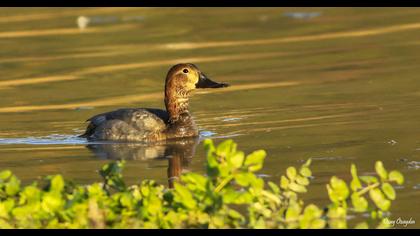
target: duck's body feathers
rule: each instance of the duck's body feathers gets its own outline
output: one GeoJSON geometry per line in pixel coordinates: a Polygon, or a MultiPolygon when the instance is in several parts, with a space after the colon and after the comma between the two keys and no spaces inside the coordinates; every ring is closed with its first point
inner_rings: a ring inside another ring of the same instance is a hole
{"type": "Polygon", "coordinates": [[[90,121],[85,133],[80,136],[93,140],[108,140],[131,141],[155,141],[163,139],[162,135],[166,129],[169,118],[169,114],[165,110],[148,108],[124,108],[96,115],[86,121],[90,121]]]}

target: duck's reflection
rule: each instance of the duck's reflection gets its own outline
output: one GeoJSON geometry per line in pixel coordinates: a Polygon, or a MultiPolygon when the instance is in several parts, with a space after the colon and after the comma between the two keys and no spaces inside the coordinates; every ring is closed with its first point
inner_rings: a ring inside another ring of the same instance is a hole
{"type": "Polygon", "coordinates": [[[138,143],[113,143],[91,144],[85,146],[94,153],[98,157],[102,159],[121,160],[134,160],[163,159],[168,159],[168,169],[167,171],[169,188],[172,188],[175,180],[177,180],[181,174],[183,170],[187,168],[195,153],[196,147],[199,142],[199,138],[186,138],[168,141],[158,144],[151,145],[138,143]]]}

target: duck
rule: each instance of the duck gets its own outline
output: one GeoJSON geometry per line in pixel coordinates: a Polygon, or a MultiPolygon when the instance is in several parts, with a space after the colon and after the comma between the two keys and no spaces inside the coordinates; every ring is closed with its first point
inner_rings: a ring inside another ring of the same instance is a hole
{"type": "Polygon", "coordinates": [[[146,143],[177,139],[189,137],[196,137],[200,134],[189,109],[189,99],[192,95],[194,90],[208,88],[222,88],[230,86],[229,84],[216,82],[212,80],[199,70],[197,66],[191,63],[181,63],[175,65],[170,68],[165,79],[164,98],[165,109],[151,108],[123,108],[112,111],[99,114],[92,117],[87,120],[88,124],[85,132],[78,137],[85,138],[89,141],[111,141],[134,142],[146,142],[146,143]]]}

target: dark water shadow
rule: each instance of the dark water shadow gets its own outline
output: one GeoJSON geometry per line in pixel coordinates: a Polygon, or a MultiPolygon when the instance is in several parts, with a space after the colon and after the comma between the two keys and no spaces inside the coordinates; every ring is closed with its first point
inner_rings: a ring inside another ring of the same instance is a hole
{"type": "Polygon", "coordinates": [[[170,188],[173,188],[174,183],[179,177],[184,169],[188,168],[189,164],[190,164],[195,153],[196,148],[200,141],[199,137],[189,138],[179,139],[158,144],[128,143],[102,143],[88,144],[86,147],[95,154],[98,158],[108,160],[139,160],[162,159],[168,159],[168,168],[167,172],[168,178],[168,184],[170,188]]]}

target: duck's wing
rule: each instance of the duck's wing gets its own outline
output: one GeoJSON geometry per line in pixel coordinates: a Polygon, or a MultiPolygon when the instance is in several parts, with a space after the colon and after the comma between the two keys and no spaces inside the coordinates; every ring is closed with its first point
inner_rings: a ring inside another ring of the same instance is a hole
{"type": "Polygon", "coordinates": [[[156,133],[161,132],[164,130],[169,119],[169,115],[165,110],[148,108],[126,108],[99,114],[88,119],[89,124],[84,134],[80,135],[79,137],[89,138],[98,133],[100,133],[106,129],[114,129],[110,132],[114,133],[118,136],[122,136],[131,134],[134,132],[139,132],[145,135],[149,133],[156,133]]]}

